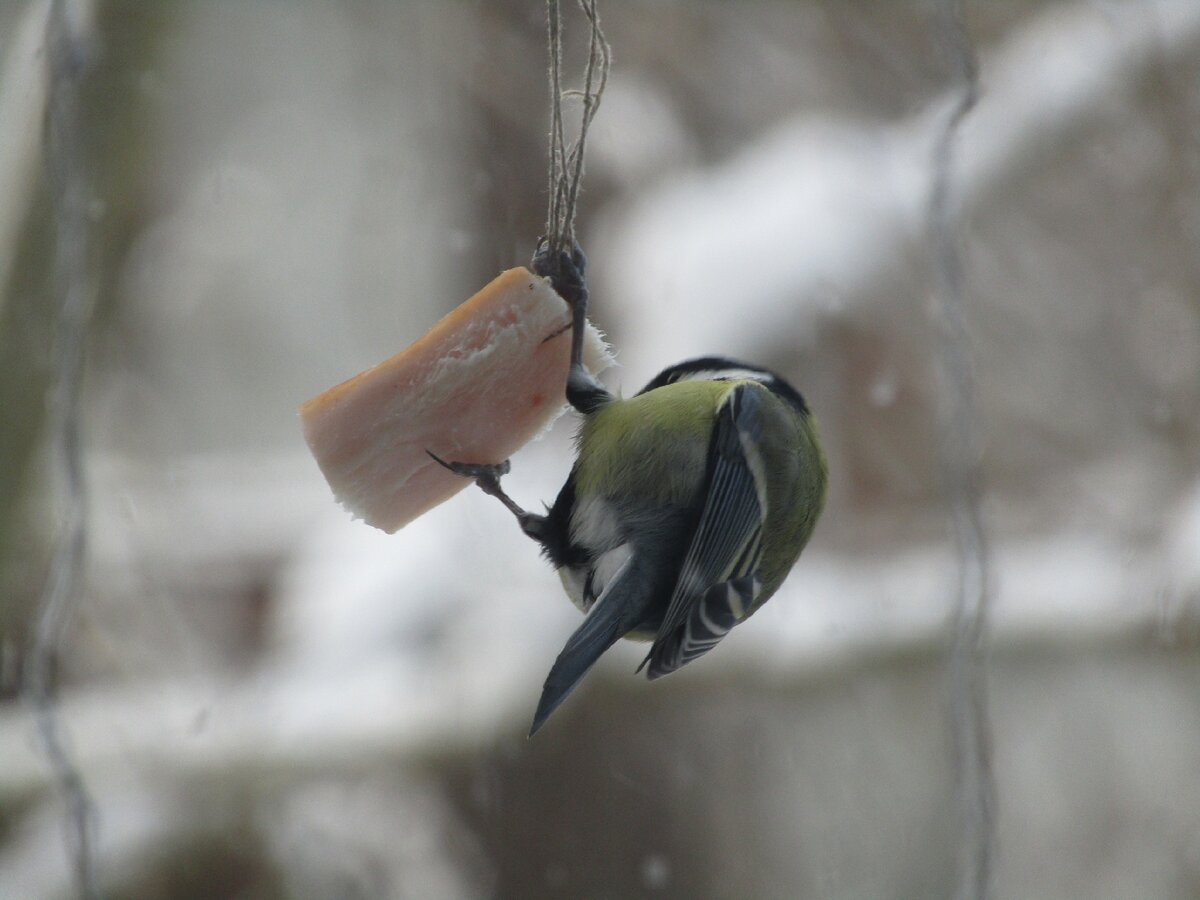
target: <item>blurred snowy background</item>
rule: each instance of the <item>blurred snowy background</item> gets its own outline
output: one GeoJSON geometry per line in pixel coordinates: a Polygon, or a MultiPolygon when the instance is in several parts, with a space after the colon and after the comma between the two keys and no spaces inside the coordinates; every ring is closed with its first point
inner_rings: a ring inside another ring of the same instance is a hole
{"type": "MultiPolygon", "coordinates": [[[[708,351],[743,356],[783,370],[806,395],[821,421],[832,472],[830,503],[812,544],[778,597],[704,662],[653,686],[633,674],[641,648],[619,646],[534,741],[524,737],[546,670],[578,619],[553,575],[499,504],[471,490],[389,538],[338,509],[300,437],[297,404],[398,350],[502,269],[526,262],[544,220],[546,99],[542,2],[316,2],[81,2],[95,57],[81,94],[93,174],[89,204],[97,303],[89,334],[82,426],[88,505],[86,582],[57,673],[63,728],[95,802],[97,880],[107,898],[925,898],[951,894],[958,846],[944,653],[954,565],[936,462],[926,212],[933,142],[950,103],[953,69],[930,2],[611,0],[600,5],[616,66],[595,126],[579,229],[591,261],[593,318],[613,339],[622,366],[607,377],[629,393],[665,364],[708,351]]],[[[1200,6],[1195,0],[968,3],[968,25],[980,56],[982,100],[962,127],[955,177],[979,392],[995,595],[988,659],[998,809],[997,898],[1200,898],[1200,6]]],[[[65,808],[19,692],[21,667],[60,526],[61,492],[44,433],[54,354],[53,208],[44,177],[45,1],[0,3],[0,738],[0,898],[73,897],[65,808]]],[[[525,505],[552,499],[571,463],[569,417],[516,457],[507,487],[525,505]]],[[[584,32],[569,3],[568,43],[584,32]]]]}

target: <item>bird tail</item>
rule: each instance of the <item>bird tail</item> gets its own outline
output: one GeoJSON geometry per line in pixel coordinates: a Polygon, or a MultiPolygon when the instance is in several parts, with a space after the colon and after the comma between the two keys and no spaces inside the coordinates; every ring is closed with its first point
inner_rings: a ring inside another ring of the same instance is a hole
{"type": "Polygon", "coordinates": [[[539,730],[546,720],[575,688],[603,653],[631,629],[637,616],[628,589],[636,587],[637,581],[631,577],[628,564],[595,604],[584,621],[569,639],[557,658],[546,680],[530,731],[530,737],[539,730]]]}

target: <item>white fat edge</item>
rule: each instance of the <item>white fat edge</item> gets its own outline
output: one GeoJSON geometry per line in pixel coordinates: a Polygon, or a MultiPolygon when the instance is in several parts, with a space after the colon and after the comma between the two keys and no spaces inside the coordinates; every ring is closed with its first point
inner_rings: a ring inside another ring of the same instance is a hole
{"type": "Polygon", "coordinates": [[[591,374],[598,376],[608,369],[618,365],[615,354],[604,333],[588,320],[584,349],[584,365],[591,374]]]}
{"type": "MultiPolygon", "coordinates": [[[[611,367],[617,366],[615,355],[602,332],[588,321],[584,350],[584,365],[594,375],[598,375],[611,367]]],[[[560,406],[549,414],[545,424],[530,440],[530,442],[541,440],[551,431],[557,422],[570,408],[565,399],[565,383],[564,386],[564,399],[560,406]]]]}
{"type": "MultiPolygon", "coordinates": [[[[597,376],[617,364],[614,353],[604,333],[588,319],[584,347],[584,365],[592,375],[597,376]]],[[[566,301],[554,290],[547,278],[540,276],[533,276],[535,281],[540,282],[542,289],[557,302],[564,317],[557,327],[562,328],[570,325],[570,308],[566,301]]]]}

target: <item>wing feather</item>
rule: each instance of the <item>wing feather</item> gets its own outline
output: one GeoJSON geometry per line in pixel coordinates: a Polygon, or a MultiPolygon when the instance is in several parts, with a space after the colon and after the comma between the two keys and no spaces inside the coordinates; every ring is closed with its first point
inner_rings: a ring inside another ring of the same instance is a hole
{"type": "Polygon", "coordinates": [[[746,383],[732,389],[717,414],[710,454],[710,478],[705,503],[661,626],[647,658],[650,678],[660,677],[708,651],[751,609],[760,586],[756,577],[761,559],[763,523],[766,517],[765,476],[756,448],[761,438],[761,385],[746,383]]]}
{"type": "Polygon", "coordinates": [[[574,689],[604,652],[629,631],[639,616],[644,603],[645,579],[641,573],[634,555],[627,552],[582,623],[570,637],[548,674],[529,735],[539,730],[546,720],[574,689]]]}

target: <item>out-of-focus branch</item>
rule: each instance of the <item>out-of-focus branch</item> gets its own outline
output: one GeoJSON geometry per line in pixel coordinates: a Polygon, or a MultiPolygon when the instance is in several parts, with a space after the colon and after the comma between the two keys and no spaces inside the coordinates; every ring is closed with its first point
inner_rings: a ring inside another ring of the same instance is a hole
{"type": "Polygon", "coordinates": [[[49,74],[45,145],[46,172],[52,188],[55,215],[54,290],[57,298],[58,324],[52,362],[54,376],[47,423],[48,437],[59,477],[61,521],[48,576],[39,604],[22,680],[22,694],[32,710],[38,739],[69,810],[71,850],[80,897],[98,897],[92,862],[93,807],[82,776],[67,746],[55,705],[55,675],[59,652],[74,616],[80,593],[87,534],[86,499],[80,428],[80,408],[85,342],[96,293],[89,262],[90,244],[89,204],[91,176],[82,122],[80,88],[89,58],[90,3],[55,0],[47,17],[44,48],[49,74]]]}
{"type": "Polygon", "coordinates": [[[0,75],[0,197],[5,199],[0,205],[0,312],[4,307],[8,284],[15,260],[22,226],[31,204],[40,164],[43,133],[41,122],[46,110],[50,75],[47,66],[38,59],[43,50],[50,0],[33,0],[22,13],[4,52],[4,65],[0,75]]]}
{"type": "Polygon", "coordinates": [[[981,438],[977,407],[975,362],[969,335],[964,264],[957,227],[956,154],[963,124],[979,99],[979,76],[974,47],[963,21],[961,0],[943,0],[939,10],[941,39],[953,61],[960,92],[934,145],[929,210],[929,227],[935,286],[931,307],[939,401],[937,418],[939,454],[957,565],[948,661],[950,723],[956,763],[956,790],[961,828],[956,896],[962,900],[986,900],[990,887],[995,834],[995,785],[991,762],[991,732],[988,714],[984,647],[991,593],[988,542],[982,515],[981,438]]]}

